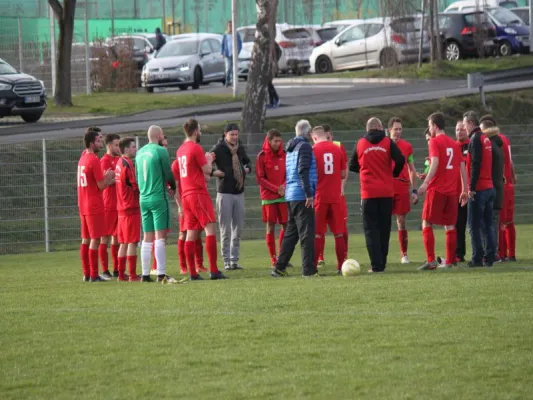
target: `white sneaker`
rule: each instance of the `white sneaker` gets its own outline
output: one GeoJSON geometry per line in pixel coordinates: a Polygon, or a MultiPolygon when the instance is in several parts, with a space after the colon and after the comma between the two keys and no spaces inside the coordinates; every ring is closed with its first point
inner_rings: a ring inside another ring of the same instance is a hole
{"type": "Polygon", "coordinates": [[[111,278],[103,274],[100,274],[100,278],[106,281],[112,280],[111,279],[111,278]]]}
{"type": "Polygon", "coordinates": [[[150,275],[155,276],[159,275],[158,274],[157,269],[153,270],[155,269],[151,269],[150,271],[150,275]]]}
{"type": "Polygon", "coordinates": [[[224,269],[227,270],[231,270],[232,268],[231,269],[231,264],[228,262],[224,262],[224,269]]]}
{"type": "Polygon", "coordinates": [[[409,261],[407,256],[406,255],[402,257],[401,260],[401,264],[409,264],[409,261]]]}

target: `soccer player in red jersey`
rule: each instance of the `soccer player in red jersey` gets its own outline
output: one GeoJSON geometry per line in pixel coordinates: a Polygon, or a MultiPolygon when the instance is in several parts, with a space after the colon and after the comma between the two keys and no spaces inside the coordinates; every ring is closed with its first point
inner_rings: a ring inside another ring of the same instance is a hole
{"type": "Polygon", "coordinates": [[[184,130],[186,138],[184,142],[177,151],[177,159],[179,163],[178,177],[179,185],[176,201],[178,205],[178,212],[183,212],[184,226],[179,229],[186,229],[187,233],[185,245],[185,254],[191,280],[202,280],[195,267],[196,242],[199,236],[199,231],[203,229],[206,233],[206,248],[208,257],[211,280],[226,279],[217,266],[216,217],[213,205],[207,188],[206,175],[211,175],[213,159],[213,153],[204,154],[202,147],[198,144],[201,134],[200,126],[197,120],[189,118],[184,125],[184,130]]]}
{"type": "Polygon", "coordinates": [[[393,213],[396,217],[398,230],[398,238],[400,246],[401,260],[401,264],[408,264],[408,233],[406,227],[406,217],[411,209],[411,203],[416,204],[418,201],[418,195],[416,187],[416,170],[414,164],[413,148],[411,144],[402,138],[402,121],[399,117],[394,117],[389,120],[388,127],[389,135],[400,150],[405,158],[405,164],[399,176],[394,179],[393,213]]]}
{"type": "Polygon", "coordinates": [[[337,259],[337,270],[340,275],[342,265],[346,258],[345,240],[343,234],[345,230],[344,215],[343,211],[340,205],[342,201],[342,181],[345,177],[347,168],[346,157],[340,147],[328,140],[328,135],[321,125],[312,129],[311,135],[314,143],[313,150],[316,162],[317,174],[317,185],[315,197],[315,265],[318,265],[318,254],[323,254],[324,236],[327,232],[327,224],[335,238],[335,248],[337,259]]]}
{"type": "Polygon", "coordinates": [[[98,275],[98,250],[101,238],[105,236],[106,230],[103,198],[102,191],[114,183],[115,173],[110,170],[103,172],[97,154],[103,147],[103,141],[101,129],[97,127],[89,127],[85,133],[84,140],[86,150],[82,155],[78,163],[77,176],[78,202],[81,224],[81,236],[82,240],[80,251],[84,281],[98,282],[106,280],[98,275]]]}
{"type": "MultiPolygon", "coordinates": [[[[105,235],[101,240],[99,251],[100,262],[102,266],[102,275],[107,278],[118,277],[118,253],[119,245],[117,239],[117,227],[118,219],[116,186],[113,184],[103,190],[106,230],[105,235]],[[108,267],[108,245],[111,244],[111,250],[113,265],[113,275],[110,274],[108,267]]],[[[109,170],[115,171],[116,165],[121,155],[119,146],[120,136],[116,134],[107,134],[105,137],[106,153],[100,160],[101,168],[104,173],[109,170]]]]}
{"type": "Polygon", "coordinates": [[[137,259],[137,245],[141,236],[141,218],[139,200],[139,190],[137,185],[134,165],[133,161],[137,151],[136,143],[134,138],[129,137],[121,139],[119,144],[122,155],[117,162],[115,173],[115,183],[117,195],[117,205],[118,217],[117,234],[120,245],[118,256],[118,281],[127,281],[134,282],[141,281],[141,277],[137,275],[136,271],[137,259]],[[126,263],[128,264],[129,276],[125,275],[126,263]]]}
{"type": "Polygon", "coordinates": [[[286,178],[286,154],[283,148],[283,144],[280,132],[274,129],[268,131],[263,144],[262,149],[259,153],[256,160],[256,179],[260,189],[260,194],[262,202],[262,219],[266,226],[266,244],[271,259],[272,267],[275,269],[277,258],[275,234],[275,225],[278,224],[282,226],[279,234],[279,249],[281,247],[288,219],[288,208],[284,198],[286,178]]]}
{"type": "MultiPolygon", "coordinates": [[[[458,215],[456,225],[457,236],[456,259],[457,262],[464,262],[466,253],[466,232],[468,209],[467,204],[458,204],[458,215]]],[[[456,132],[456,142],[460,149],[466,166],[466,163],[469,143],[470,141],[462,120],[458,120],[456,123],[455,134],[456,132]]],[[[461,194],[462,189],[461,182],[458,180],[458,194],[461,194]]]]}
{"type": "Polygon", "coordinates": [[[457,204],[461,202],[464,206],[467,200],[467,183],[465,163],[459,147],[455,141],[444,132],[445,124],[445,116],[441,113],[434,113],[428,117],[428,125],[431,136],[429,143],[430,169],[418,192],[421,196],[427,192],[422,215],[423,223],[423,240],[427,258],[426,262],[417,270],[432,270],[438,267],[449,268],[453,266],[456,260],[455,253],[457,242],[457,236],[455,225],[457,220],[458,208],[457,204]],[[435,240],[433,230],[433,224],[444,226],[446,233],[446,259],[443,265],[438,265],[435,255],[435,240]],[[457,192],[457,183],[460,179],[462,183],[462,190],[460,196],[457,192]]]}

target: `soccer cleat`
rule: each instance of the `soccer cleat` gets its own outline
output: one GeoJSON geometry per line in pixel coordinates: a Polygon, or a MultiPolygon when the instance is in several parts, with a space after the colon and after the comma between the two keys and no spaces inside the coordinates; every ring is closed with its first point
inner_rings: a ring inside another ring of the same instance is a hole
{"type": "Polygon", "coordinates": [[[455,266],[457,265],[451,264],[440,264],[436,267],[439,269],[450,269],[454,267],[455,266]]]}
{"type": "Polygon", "coordinates": [[[231,270],[243,270],[244,268],[240,265],[237,263],[232,263],[231,266],[231,270]]]}
{"type": "Polygon", "coordinates": [[[167,275],[158,275],[156,282],[164,284],[174,284],[179,282],[174,278],[167,275]]]}
{"type": "Polygon", "coordinates": [[[129,280],[129,276],[127,275],[122,276],[124,277],[119,277],[117,278],[117,282],[128,282],[129,280]]]}
{"type": "Polygon", "coordinates": [[[210,273],[210,280],[215,280],[230,279],[224,275],[221,271],[217,271],[216,273],[210,273]]]}
{"type": "Polygon", "coordinates": [[[210,271],[209,270],[203,266],[197,266],[196,268],[198,272],[206,273],[210,271]]]}
{"type": "Polygon", "coordinates": [[[135,276],[130,276],[129,278],[129,282],[139,282],[141,281],[141,277],[137,275],[135,276]]]}
{"type": "Polygon", "coordinates": [[[409,261],[407,256],[405,254],[401,259],[401,264],[409,264],[409,261]]]}
{"type": "Polygon", "coordinates": [[[90,276],[84,276],[83,278],[83,282],[89,282],[90,280],[90,276]]]}
{"type": "Polygon", "coordinates": [[[436,262],[438,261],[434,261],[432,262],[427,262],[422,265],[419,268],[418,266],[418,271],[431,270],[435,270],[440,263],[436,262]]]}
{"type": "Polygon", "coordinates": [[[150,271],[150,275],[152,276],[156,276],[158,275],[157,270],[158,269],[151,269],[150,271]]]}
{"type": "Polygon", "coordinates": [[[337,270],[337,275],[341,276],[342,274],[342,270],[337,270]]]}
{"type": "Polygon", "coordinates": [[[288,273],[284,270],[282,270],[274,269],[273,271],[272,269],[271,275],[272,277],[277,278],[288,277],[288,273]]]}
{"type": "Polygon", "coordinates": [[[149,283],[154,282],[151,277],[150,275],[143,275],[141,279],[141,282],[144,283],[149,283]]]}
{"type": "Polygon", "coordinates": [[[116,278],[120,277],[119,276],[119,274],[118,270],[114,270],[113,273],[113,274],[112,276],[116,278]]]}
{"type": "Polygon", "coordinates": [[[517,260],[515,256],[511,256],[513,257],[508,257],[507,260],[509,262],[517,262],[517,260]]]}
{"type": "Polygon", "coordinates": [[[228,262],[224,262],[224,269],[227,270],[227,271],[232,269],[231,266],[232,265],[228,262]]]}
{"type": "Polygon", "coordinates": [[[306,275],[302,275],[303,278],[314,278],[321,277],[323,276],[318,273],[314,273],[316,274],[306,275]]]}
{"type": "Polygon", "coordinates": [[[437,256],[436,259],[437,264],[442,265],[444,263],[442,258],[439,256],[437,256]]]}
{"type": "Polygon", "coordinates": [[[326,264],[324,260],[318,260],[317,267],[318,268],[322,268],[326,267],[326,264]]]}
{"type": "Polygon", "coordinates": [[[90,282],[106,282],[108,279],[107,280],[102,278],[103,277],[99,276],[95,278],[90,278],[90,282]]]}
{"type": "Polygon", "coordinates": [[[107,270],[105,271],[100,275],[103,279],[108,280],[109,280],[114,276],[108,271],[110,270],[107,270]]]}
{"type": "Polygon", "coordinates": [[[190,276],[189,280],[192,281],[200,281],[205,279],[202,276],[198,275],[193,275],[195,276],[190,276]]]}

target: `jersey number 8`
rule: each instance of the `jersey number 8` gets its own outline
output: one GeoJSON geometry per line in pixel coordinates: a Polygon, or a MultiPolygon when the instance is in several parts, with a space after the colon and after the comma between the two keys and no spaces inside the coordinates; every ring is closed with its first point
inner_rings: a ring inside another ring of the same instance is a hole
{"type": "Polygon", "coordinates": [[[323,155],[324,167],[324,174],[326,175],[330,175],[334,173],[334,170],[333,157],[332,153],[326,153],[323,155]]]}

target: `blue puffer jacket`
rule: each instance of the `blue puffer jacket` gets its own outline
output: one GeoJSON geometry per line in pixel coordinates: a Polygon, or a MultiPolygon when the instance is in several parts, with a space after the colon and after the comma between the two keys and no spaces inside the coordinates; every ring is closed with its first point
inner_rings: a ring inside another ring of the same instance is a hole
{"type": "Polygon", "coordinates": [[[286,168],[286,185],[285,198],[287,202],[292,201],[305,201],[307,198],[314,197],[317,183],[317,178],[316,163],[311,144],[304,137],[296,137],[287,143],[286,168]]]}

